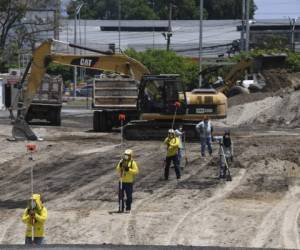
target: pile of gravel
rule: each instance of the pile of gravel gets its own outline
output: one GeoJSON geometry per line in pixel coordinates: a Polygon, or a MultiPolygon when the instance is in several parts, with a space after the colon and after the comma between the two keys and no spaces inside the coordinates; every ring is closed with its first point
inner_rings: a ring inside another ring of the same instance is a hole
{"type": "Polygon", "coordinates": [[[300,127],[300,91],[296,91],[294,92],[282,95],[272,96],[259,100],[233,106],[229,107],[227,118],[223,120],[224,126],[237,127],[244,127],[242,126],[253,127],[280,128],[281,127],[285,128],[289,128],[300,127]]]}

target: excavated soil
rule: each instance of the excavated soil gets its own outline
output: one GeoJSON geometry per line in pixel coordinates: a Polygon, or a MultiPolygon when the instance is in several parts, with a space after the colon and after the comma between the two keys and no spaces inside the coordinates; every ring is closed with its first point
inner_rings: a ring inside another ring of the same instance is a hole
{"type": "Polygon", "coordinates": [[[72,114],[64,115],[62,127],[48,127],[38,124],[33,126],[36,133],[45,139],[37,143],[38,151],[34,156],[34,161],[30,161],[26,149],[26,142],[10,142],[6,140],[11,130],[8,120],[0,118],[0,244],[23,244],[25,227],[21,220],[22,213],[30,194],[30,168],[34,168],[34,191],[42,194],[49,216],[46,225],[47,244],[110,244],[149,245],[177,245],[287,248],[292,249],[300,248],[299,230],[300,222],[300,129],[300,90],[297,91],[298,77],[291,79],[292,85],[281,89],[281,85],[266,92],[231,98],[227,118],[220,121],[212,121],[218,130],[222,130],[225,126],[232,129],[235,156],[231,169],[232,181],[218,180],[218,145],[214,143],[212,157],[200,157],[200,143],[187,143],[187,163],[182,173],[182,179],[177,181],[172,168],[169,181],[163,180],[163,170],[165,147],[160,141],[126,141],[120,146],[120,133],[91,133],[92,113],[72,114]],[[134,202],[131,214],[117,214],[118,204],[118,178],[115,167],[125,148],[133,149],[135,158],[141,168],[134,187],[134,202]]]}
{"type": "Polygon", "coordinates": [[[231,127],[246,128],[250,129],[255,128],[267,129],[286,128],[300,128],[300,113],[299,109],[300,105],[300,82],[299,73],[289,74],[284,69],[279,69],[277,70],[272,70],[264,71],[264,74],[267,84],[263,92],[252,93],[248,95],[238,95],[228,99],[228,105],[229,108],[227,118],[216,122],[220,127],[231,127]]]}
{"type": "MultiPolygon", "coordinates": [[[[21,221],[21,215],[30,194],[30,168],[34,167],[34,191],[42,194],[50,215],[46,224],[47,244],[99,244],[110,243],[114,244],[189,245],[203,245],[299,248],[298,211],[300,207],[300,192],[298,185],[300,174],[300,134],[293,131],[281,131],[275,135],[266,131],[246,133],[236,130],[235,135],[235,161],[231,168],[232,182],[218,180],[218,145],[214,144],[213,157],[200,158],[199,143],[187,143],[188,164],[183,171],[181,180],[177,181],[172,168],[169,181],[163,181],[163,161],[165,149],[161,142],[126,142],[124,146],[120,146],[120,134],[98,134],[82,132],[82,122],[78,126],[56,128],[35,126],[35,130],[44,136],[45,141],[38,142],[38,151],[34,157],[34,161],[29,160],[25,148],[26,142],[6,142],[5,131],[9,130],[9,125],[1,125],[0,146],[1,163],[0,168],[0,243],[5,244],[23,244],[25,226],[21,221]],[[132,148],[136,159],[140,167],[140,173],[136,179],[132,214],[117,214],[117,191],[118,178],[114,168],[125,148],[132,148]]],[[[64,124],[70,123],[68,116],[64,124]]]]}
{"type": "Polygon", "coordinates": [[[266,82],[266,86],[264,87],[263,91],[268,92],[274,92],[280,90],[278,89],[282,89],[292,87],[292,82],[289,78],[289,75],[286,69],[268,69],[270,70],[265,70],[261,73],[264,77],[266,82]]]}

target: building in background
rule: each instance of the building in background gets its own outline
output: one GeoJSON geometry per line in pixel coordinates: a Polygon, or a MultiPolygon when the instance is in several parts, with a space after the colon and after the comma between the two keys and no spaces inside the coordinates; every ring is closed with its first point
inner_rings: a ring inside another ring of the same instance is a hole
{"type": "MultiPolygon", "coordinates": [[[[294,23],[287,19],[283,19],[277,20],[273,19],[271,20],[258,20],[251,23],[250,28],[250,48],[270,49],[277,48],[285,48],[296,51],[300,51],[300,19],[298,25],[296,19],[294,23]]],[[[236,29],[241,32],[242,29],[240,25],[236,29]]]]}

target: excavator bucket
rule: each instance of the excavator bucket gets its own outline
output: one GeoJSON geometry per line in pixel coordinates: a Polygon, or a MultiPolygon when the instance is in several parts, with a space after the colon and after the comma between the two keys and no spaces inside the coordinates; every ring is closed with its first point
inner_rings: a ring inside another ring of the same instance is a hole
{"type": "Polygon", "coordinates": [[[12,131],[13,140],[30,140],[35,141],[33,140],[38,140],[38,138],[32,130],[28,124],[24,119],[20,119],[18,118],[13,122],[13,126],[12,131]]]}

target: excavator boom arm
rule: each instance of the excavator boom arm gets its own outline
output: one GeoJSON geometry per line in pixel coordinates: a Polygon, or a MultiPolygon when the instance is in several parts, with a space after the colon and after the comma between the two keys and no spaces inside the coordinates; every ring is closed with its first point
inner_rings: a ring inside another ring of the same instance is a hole
{"type": "Polygon", "coordinates": [[[25,115],[36,93],[42,82],[42,80],[46,72],[47,67],[49,63],[53,63],[71,66],[76,66],[80,67],[89,68],[112,72],[129,76],[138,81],[140,81],[143,75],[150,73],[148,69],[142,64],[136,60],[127,56],[124,54],[102,55],[78,55],[60,54],[56,54],[51,52],[52,40],[48,40],[44,42],[34,51],[33,56],[31,71],[26,88],[23,93],[23,108],[25,109],[25,113],[22,114],[25,115]]]}
{"type": "MultiPolygon", "coordinates": [[[[24,132],[25,136],[29,133],[33,139],[32,133],[28,125],[25,129],[21,128],[27,125],[24,120],[35,95],[40,87],[48,65],[51,63],[95,69],[103,71],[107,71],[126,75],[138,81],[140,81],[144,74],[150,74],[149,70],[142,64],[134,59],[129,57],[124,54],[88,55],[78,55],[60,54],[52,53],[51,49],[54,41],[50,39],[45,41],[33,52],[31,68],[31,71],[25,87],[23,87],[22,98],[22,106],[15,121],[15,130],[18,129],[18,134],[22,134],[22,129],[29,132],[24,132]]],[[[83,49],[94,51],[96,50],[80,47],[83,49]]],[[[14,133],[14,127],[13,129],[13,135],[14,133]]],[[[26,76],[22,77],[25,79],[26,76]]]]}

